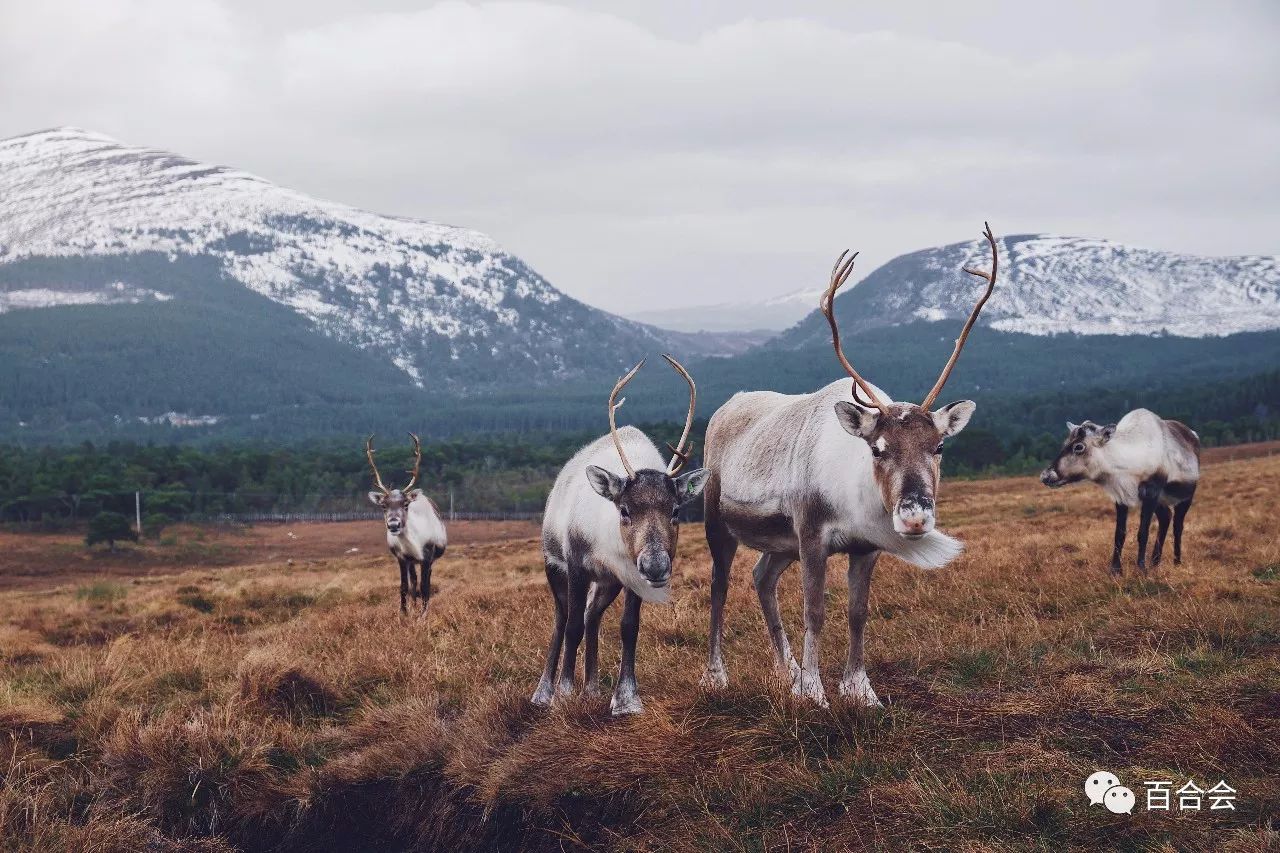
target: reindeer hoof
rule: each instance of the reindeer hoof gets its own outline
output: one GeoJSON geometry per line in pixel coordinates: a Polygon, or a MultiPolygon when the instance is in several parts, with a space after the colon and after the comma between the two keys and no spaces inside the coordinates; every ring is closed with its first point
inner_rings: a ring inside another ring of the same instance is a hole
{"type": "Polygon", "coordinates": [[[807,673],[800,671],[797,678],[792,681],[792,692],[794,696],[808,699],[814,702],[820,707],[827,708],[829,704],[819,676],[815,673],[807,673]]]}
{"type": "Polygon", "coordinates": [[[726,687],[728,682],[727,673],[722,664],[714,667],[708,666],[704,671],[700,679],[700,686],[705,689],[722,689],[726,687]]]}
{"type": "Polygon", "coordinates": [[[871,685],[864,669],[853,675],[845,677],[840,683],[839,688],[841,695],[855,704],[871,708],[884,707],[871,685]]]}
{"type": "Polygon", "coordinates": [[[540,685],[531,698],[531,703],[537,706],[544,707],[548,707],[552,704],[553,694],[549,686],[544,686],[540,685]]]}
{"type": "Polygon", "coordinates": [[[615,693],[611,701],[610,706],[611,714],[616,717],[622,716],[642,714],[644,710],[643,704],[638,695],[631,693],[624,696],[617,693],[615,693]]]}

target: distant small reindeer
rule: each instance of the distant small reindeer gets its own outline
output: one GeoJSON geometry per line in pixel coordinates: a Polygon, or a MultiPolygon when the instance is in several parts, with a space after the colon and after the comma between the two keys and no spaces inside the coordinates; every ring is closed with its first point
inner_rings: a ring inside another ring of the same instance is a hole
{"type": "Polygon", "coordinates": [[[577,650],[585,633],[584,690],[589,696],[598,694],[598,635],[601,618],[620,591],[626,590],[621,621],[622,657],[610,709],[615,716],[643,712],[635,675],[635,656],[642,601],[666,602],[678,535],[679,508],[700,496],[708,472],[701,468],[676,476],[690,456],[686,444],[693,423],[697,390],[688,372],[670,355],[663,356],[688,383],[690,398],[684,431],[667,464],[652,442],[636,427],[616,428],[617,395],[644,364],[643,360],[617,382],[607,402],[610,432],[575,453],[559,474],[546,503],[542,539],[546,575],[555,605],[554,625],[543,674],[531,702],[548,706],[554,695],[573,694],[577,650]],[[556,676],[563,644],[563,662],[557,687],[556,676]]]}
{"type": "Polygon", "coordinates": [[[444,554],[447,546],[447,534],[436,507],[421,489],[415,488],[421,466],[421,446],[418,436],[411,433],[415,458],[408,483],[401,489],[389,488],[383,483],[374,460],[373,435],[367,439],[365,451],[373,474],[375,490],[367,493],[371,502],[384,510],[388,548],[399,564],[401,576],[400,607],[402,613],[408,613],[407,600],[410,594],[421,603],[421,613],[425,615],[429,604],[431,571],[434,561],[444,554]],[[417,566],[422,567],[419,581],[417,566]]]}
{"type": "Polygon", "coordinates": [[[820,642],[825,620],[827,560],[835,554],[847,555],[849,651],[840,693],[861,705],[880,705],[864,665],[864,637],[873,567],[882,551],[921,568],[940,568],[961,554],[961,543],[935,529],[935,508],[944,440],[963,430],[977,406],[967,399],[933,408],[996,281],[998,246],[988,225],[984,233],[992,254],[991,272],[965,269],[987,286],[972,310],[936,383],[919,405],[894,401],[860,376],[844,354],[834,313],[835,293],[851,273],[855,257],[838,257],[820,305],[830,327],[836,356],[849,377],[808,395],[788,395],[762,391],[737,393],[712,416],[707,429],[705,459],[711,473],[705,495],[705,529],[713,563],[708,663],[701,684],[720,689],[728,683],[722,652],[723,614],[733,560],[740,543],[762,553],[754,569],[754,582],[779,673],[791,682],[792,692],[825,706],[828,702],[820,674],[820,642]],[[804,642],[801,663],[795,661],[779,609],[777,589],[781,574],[798,559],[802,567],[804,642]]]}
{"type": "Polygon", "coordinates": [[[1041,474],[1041,482],[1052,488],[1087,479],[1098,484],[1115,503],[1116,521],[1113,553],[1110,569],[1113,574],[1122,574],[1121,557],[1130,507],[1140,506],[1137,567],[1145,572],[1150,522],[1153,514],[1158,521],[1157,537],[1152,556],[1152,567],[1158,567],[1171,520],[1174,534],[1174,563],[1181,563],[1183,526],[1198,486],[1200,443],[1197,433],[1177,420],[1166,420],[1146,409],[1134,409],[1115,424],[1100,426],[1088,420],[1081,424],[1068,423],[1068,436],[1058,456],[1041,474]]]}

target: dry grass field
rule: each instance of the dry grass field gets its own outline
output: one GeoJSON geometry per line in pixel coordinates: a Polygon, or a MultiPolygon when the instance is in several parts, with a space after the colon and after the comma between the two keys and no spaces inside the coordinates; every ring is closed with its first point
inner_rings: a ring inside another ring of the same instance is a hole
{"type": "MultiPolygon", "coordinates": [[[[887,708],[869,712],[834,700],[828,711],[793,701],[770,670],[766,636],[750,581],[753,555],[742,550],[734,571],[726,633],[730,688],[710,695],[697,687],[706,647],[710,565],[698,525],[683,531],[672,606],[643,611],[637,672],[648,713],[638,718],[611,720],[605,698],[576,700],[546,712],[529,706],[552,619],[533,526],[458,533],[435,573],[436,595],[426,622],[397,616],[397,573],[373,522],[344,532],[272,527],[239,534],[179,529],[175,541],[109,560],[102,578],[67,551],[74,569],[59,579],[41,555],[55,538],[9,539],[0,572],[0,847],[16,850],[791,850],[892,849],[997,850],[1034,848],[1251,850],[1280,845],[1280,555],[1276,525],[1280,456],[1214,462],[1188,521],[1185,563],[1143,579],[1130,566],[1121,582],[1107,577],[1113,511],[1099,490],[1084,485],[1052,493],[1029,479],[943,483],[942,527],[967,542],[967,554],[947,568],[927,573],[884,558],[873,585],[867,649],[871,679],[887,708]],[[1233,810],[1148,812],[1141,782],[1192,778],[1205,788],[1223,778],[1239,792],[1233,810]],[[1140,807],[1116,816],[1085,801],[1082,781],[1095,769],[1111,770],[1138,792],[1140,807]]],[[[844,566],[831,562],[825,674],[832,693],[844,663],[844,566]]],[[[783,583],[784,612],[794,641],[801,626],[797,569],[783,583]]],[[[605,622],[601,669],[617,667],[617,605],[605,622]]]]}

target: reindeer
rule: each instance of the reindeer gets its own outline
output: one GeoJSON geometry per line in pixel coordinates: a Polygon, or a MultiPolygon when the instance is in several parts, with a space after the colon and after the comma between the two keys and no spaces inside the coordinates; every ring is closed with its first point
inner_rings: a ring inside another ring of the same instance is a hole
{"type": "Polygon", "coordinates": [[[922,568],[942,567],[960,554],[963,545],[935,529],[935,506],[944,440],[963,430],[977,406],[967,399],[932,410],[995,283],[999,253],[989,225],[984,233],[993,255],[991,273],[964,270],[986,281],[986,289],[973,309],[938,380],[920,404],[894,402],[858,374],[843,353],[833,306],[836,292],[849,276],[857,255],[838,257],[820,306],[830,326],[835,354],[853,382],[852,389],[841,379],[809,395],[787,395],[771,392],[738,392],[711,417],[706,436],[705,463],[711,473],[705,491],[705,530],[713,562],[709,655],[702,686],[715,689],[728,684],[722,649],[724,607],[732,562],[740,542],[762,553],[752,573],[779,673],[790,680],[793,694],[828,705],[820,674],[820,638],[824,625],[827,560],[834,554],[848,555],[848,614],[850,642],[840,693],[856,702],[875,707],[880,703],[864,668],[864,635],[872,570],[883,551],[922,568]],[[802,563],[805,636],[801,664],[796,663],[778,610],[777,587],[782,573],[797,559],[802,563]]]}
{"type": "Polygon", "coordinates": [[[402,614],[408,613],[407,600],[410,594],[421,603],[421,615],[425,616],[429,605],[431,572],[434,561],[444,554],[447,544],[447,536],[437,508],[421,489],[415,487],[421,466],[421,447],[419,437],[410,432],[415,458],[409,481],[402,489],[390,489],[383,483],[374,460],[373,435],[367,439],[365,451],[373,474],[375,490],[368,493],[370,502],[384,510],[388,548],[399,564],[401,576],[400,609],[402,614]],[[421,566],[421,576],[419,581],[416,566],[421,566]]]}
{"type": "Polygon", "coordinates": [[[609,433],[579,450],[560,471],[545,506],[542,540],[546,575],[555,605],[554,626],[541,678],[531,702],[549,706],[554,695],[567,696],[573,693],[578,647],[585,633],[584,690],[587,695],[599,695],[598,636],[601,617],[620,592],[625,590],[621,627],[622,657],[610,711],[616,716],[643,712],[635,674],[635,656],[642,602],[667,603],[678,534],[678,515],[681,507],[700,496],[708,474],[703,468],[677,476],[689,457],[688,441],[696,404],[696,387],[690,375],[672,356],[663,356],[689,385],[690,399],[683,433],[666,464],[654,444],[636,427],[616,427],[617,395],[643,366],[643,359],[617,382],[608,400],[609,433]],[[563,643],[563,662],[557,687],[555,675],[563,643]]]}
{"type": "Polygon", "coordinates": [[[1115,424],[1100,426],[1088,420],[1081,424],[1067,423],[1068,436],[1056,459],[1041,473],[1041,480],[1047,487],[1056,488],[1086,479],[1099,484],[1115,504],[1116,522],[1110,573],[1122,575],[1121,557],[1130,507],[1140,506],[1137,567],[1145,573],[1150,522],[1154,514],[1159,523],[1151,566],[1158,567],[1171,519],[1174,533],[1174,564],[1181,564],[1183,525],[1198,486],[1200,446],[1198,433],[1176,420],[1165,420],[1147,409],[1134,409],[1115,424]]]}

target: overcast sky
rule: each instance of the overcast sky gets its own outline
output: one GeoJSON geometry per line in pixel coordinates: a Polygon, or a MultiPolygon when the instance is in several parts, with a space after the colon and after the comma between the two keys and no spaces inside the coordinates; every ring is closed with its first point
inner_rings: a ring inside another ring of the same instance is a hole
{"type": "Polygon", "coordinates": [[[571,295],[615,311],[763,297],[822,284],[834,254],[848,245],[862,250],[862,273],[902,252],[976,236],[985,217],[998,233],[1049,232],[1105,237],[1147,246],[1208,254],[1280,254],[1280,3],[1079,2],[1009,3],[698,2],[445,3],[224,0],[0,0],[0,138],[67,123],[253,172],[286,186],[378,211],[483,229],[571,295]]]}

